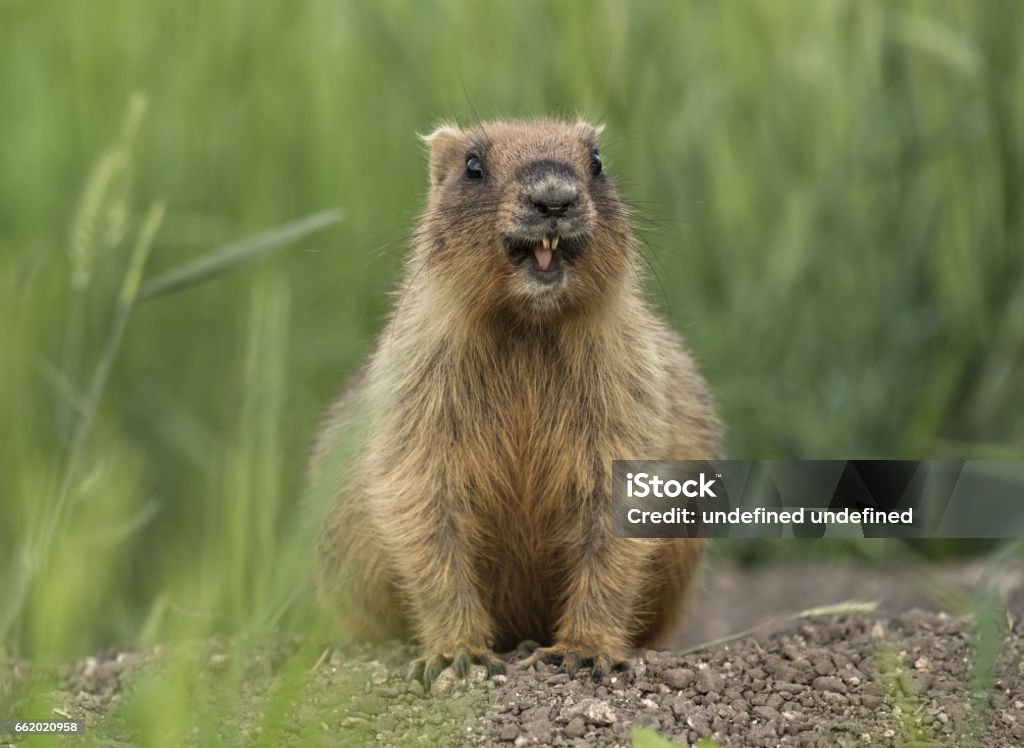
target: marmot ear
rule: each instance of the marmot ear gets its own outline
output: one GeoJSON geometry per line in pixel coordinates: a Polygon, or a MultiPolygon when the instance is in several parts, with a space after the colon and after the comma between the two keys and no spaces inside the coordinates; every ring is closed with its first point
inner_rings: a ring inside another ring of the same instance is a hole
{"type": "Polygon", "coordinates": [[[602,134],[605,129],[605,123],[593,123],[581,117],[576,120],[576,126],[589,134],[596,139],[602,134]]]}
{"type": "Polygon", "coordinates": [[[448,123],[442,123],[430,134],[419,136],[422,141],[426,143],[429,149],[429,171],[431,186],[442,182],[446,173],[450,168],[451,160],[457,143],[462,134],[456,126],[448,123]]]}

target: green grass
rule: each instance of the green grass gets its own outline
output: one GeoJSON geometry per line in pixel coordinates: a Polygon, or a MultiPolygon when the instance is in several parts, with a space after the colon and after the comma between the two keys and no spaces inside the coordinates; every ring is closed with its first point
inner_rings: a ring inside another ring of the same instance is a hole
{"type": "Polygon", "coordinates": [[[1024,447],[1024,59],[1015,30],[1024,26],[1024,6],[1013,2],[520,3],[497,5],[455,2],[150,2],[3,0],[0,4],[0,321],[0,626],[0,643],[28,655],[81,654],[114,642],[143,644],[214,632],[244,632],[305,622],[306,531],[298,501],[306,453],[321,410],[367,352],[383,321],[426,181],[422,147],[415,137],[440,118],[582,114],[606,123],[605,164],[633,203],[652,267],[651,297],[686,335],[718,397],[734,457],[1023,457],[1024,447]],[[288,238],[289,248],[254,258],[288,238]]]}

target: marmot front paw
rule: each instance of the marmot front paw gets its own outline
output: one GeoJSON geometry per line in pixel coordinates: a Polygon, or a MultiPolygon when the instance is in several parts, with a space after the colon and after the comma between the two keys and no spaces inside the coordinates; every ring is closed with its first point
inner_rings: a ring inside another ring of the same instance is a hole
{"type": "Polygon", "coordinates": [[[457,677],[463,678],[467,676],[472,665],[480,665],[485,667],[488,678],[506,672],[506,663],[489,650],[482,650],[461,645],[448,652],[427,652],[424,656],[414,660],[410,673],[410,680],[419,680],[423,685],[425,690],[429,692],[432,684],[443,671],[449,666],[457,677]]]}
{"type": "Polygon", "coordinates": [[[564,644],[556,644],[548,647],[539,647],[531,654],[519,663],[522,667],[533,667],[538,661],[548,664],[561,665],[565,672],[572,678],[576,677],[581,667],[591,667],[590,677],[595,682],[600,682],[614,669],[628,665],[628,661],[584,646],[575,646],[564,644]]]}

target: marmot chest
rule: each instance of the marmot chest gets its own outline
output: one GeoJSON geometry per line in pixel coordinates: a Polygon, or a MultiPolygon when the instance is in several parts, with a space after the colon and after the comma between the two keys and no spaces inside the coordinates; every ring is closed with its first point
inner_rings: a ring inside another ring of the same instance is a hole
{"type": "Polygon", "coordinates": [[[453,457],[471,482],[480,489],[481,501],[494,501],[517,510],[536,510],[556,512],[562,507],[579,507],[580,502],[602,492],[609,479],[611,460],[622,456],[623,442],[630,440],[627,420],[623,418],[613,393],[597,372],[580,371],[557,361],[533,360],[532,366],[512,367],[504,372],[474,372],[461,382],[476,383],[469,393],[465,384],[448,393],[445,404],[452,430],[453,457]]]}

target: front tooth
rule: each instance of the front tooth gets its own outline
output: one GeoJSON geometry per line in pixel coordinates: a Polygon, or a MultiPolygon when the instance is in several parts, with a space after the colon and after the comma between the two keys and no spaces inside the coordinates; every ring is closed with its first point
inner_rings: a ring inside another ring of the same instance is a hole
{"type": "Polygon", "coordinates": [[[542,243],[545,250],[551,250],[551,239],[547,236],[543,236],[542,243]]]}
{"type": "Polygon", "coordinates": [[[559,240],[559,236],[555,235],[551,240],[550,245],[551,243],[551,250],[553,251],[557,249],[558,244],[559,240]]]}

